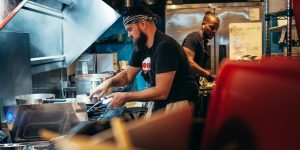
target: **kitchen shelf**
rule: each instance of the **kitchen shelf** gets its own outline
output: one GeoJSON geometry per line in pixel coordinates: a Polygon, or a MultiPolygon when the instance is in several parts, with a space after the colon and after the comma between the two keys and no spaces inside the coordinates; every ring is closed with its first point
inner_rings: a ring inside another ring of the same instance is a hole
{"type": "Polygon", "coordinates": [[[292,12],[287,12],[292,10],[284,9],[286,10],[281,10],[279,11],[266,14],[265,15],[267,19],[272,20],[277,20],[283,18],[287,18],[288,13],[289,14],[292,16],[293,16],[292,12]]]}
{"type": "MultiPolygon", "coordinates": [[[[288,25],[284,25],[280,26],[270,27],[269,30],[271,32],[280,32],[282,28],[286,28],[287,26],[288,25]]],[[[295,27],[296,24],[294,23],[293,22],[292,27],[295,27]]]]}
{"type": "Polygon", "coordinates": [[[281,10],[276,12],[269,13],[269,2],[272,0],[265,0],[264,3],[264,14],[265,18],[264,31],[264,37],[265,35],[264,42],[264,55],[269,56],[272,54],[270,40],[270,32],[276,31],[282,29],[286,27],[286,31],[287,35],[286,37],[287,49],[287,56],[291,56],[291,47],[292,43],[291,39],[292,29],[292,21],[293,13],[292,4],[292,0],[286,0],[287,3],[286,8],[285,10],[281,10]],[[275,27],[271,27],[270,29],[270,21],[273,20],[278,20],[281,19],[287,20],[287,25],[275,27]]]}

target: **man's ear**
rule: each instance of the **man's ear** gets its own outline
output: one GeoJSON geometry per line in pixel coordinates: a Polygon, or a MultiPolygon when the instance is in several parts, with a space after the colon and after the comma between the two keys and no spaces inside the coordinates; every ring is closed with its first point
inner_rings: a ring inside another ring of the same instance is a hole
{"type": "Polygon", "coordinates": [[[205,29],[205,24],[202,24],[202,29],[205,29]]]}
{"type": "Polygon", "coordinates": [[[139,20],[139,26],[142,31],[144,31],[145,30],[147,25],[145,20],[141,20],[140,22],[139,20]]]}

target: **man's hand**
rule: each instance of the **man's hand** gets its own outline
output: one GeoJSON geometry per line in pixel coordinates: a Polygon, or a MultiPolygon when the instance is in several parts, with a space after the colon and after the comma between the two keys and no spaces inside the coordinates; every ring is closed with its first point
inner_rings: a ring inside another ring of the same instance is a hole
{"type": "Polygon", "coordinates": [[[90,94],[89,99],[92,100],[94,95],[97,93],[99,93],[98,98],[98,99],[102,97],[103,97],[103,95],[107,92],[110,87],[110,80],[107,80],[105,81],[98,86],[94,89],[93,88],[90,94]]]}
{"type": "Polygon", "coordinates": [[[210,74],[206,76],[206,77],[209,82],[213,82],[215,80],[216,76],[216,75],[210,73],[210,74]]]}
{"type": "Polygon", "coordinates": [[[126,93],[124,92],[117,92],[112,94],[111,94],[106,97],[108,98],[112,98],[112,99],[108,106],[106,107],[109,108],[118,108],[122,106],[126,103],[127,99],[126,93]]]}

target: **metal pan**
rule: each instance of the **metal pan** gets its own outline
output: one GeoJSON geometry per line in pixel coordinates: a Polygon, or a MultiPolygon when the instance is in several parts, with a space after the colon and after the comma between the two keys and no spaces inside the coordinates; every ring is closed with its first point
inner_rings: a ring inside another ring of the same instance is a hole
{"type": "Polygon", "coordinates": [[[28,150],[30,146],[24,144],[20,144],[16,143],[17,144],[10,143],[8,144],[0,144],[0,149],[3,150],[28,150]]]}
{"type": "Polygon", "coordinates": [[[50,99],[54,99],[55,97],[55,95],[53,94],[45,94],[39,93],[41,94],[32,94],[20,95],[15,97],[16,101],[16,102],[18,105],[29,104],[42,104],[44,99],[45,101],[50,99]]]}

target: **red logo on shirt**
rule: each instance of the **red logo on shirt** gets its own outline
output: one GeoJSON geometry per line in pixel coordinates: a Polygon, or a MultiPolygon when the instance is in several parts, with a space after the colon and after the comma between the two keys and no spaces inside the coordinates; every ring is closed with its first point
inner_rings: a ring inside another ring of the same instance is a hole
{"type": "Polygon", "coordinates": [[[152,70],[151,69],[151,59],[152,58],[148,57],[147,58],[143,60],[142,65],[142,69],[145,75],[148,71],[152,70]]]}

